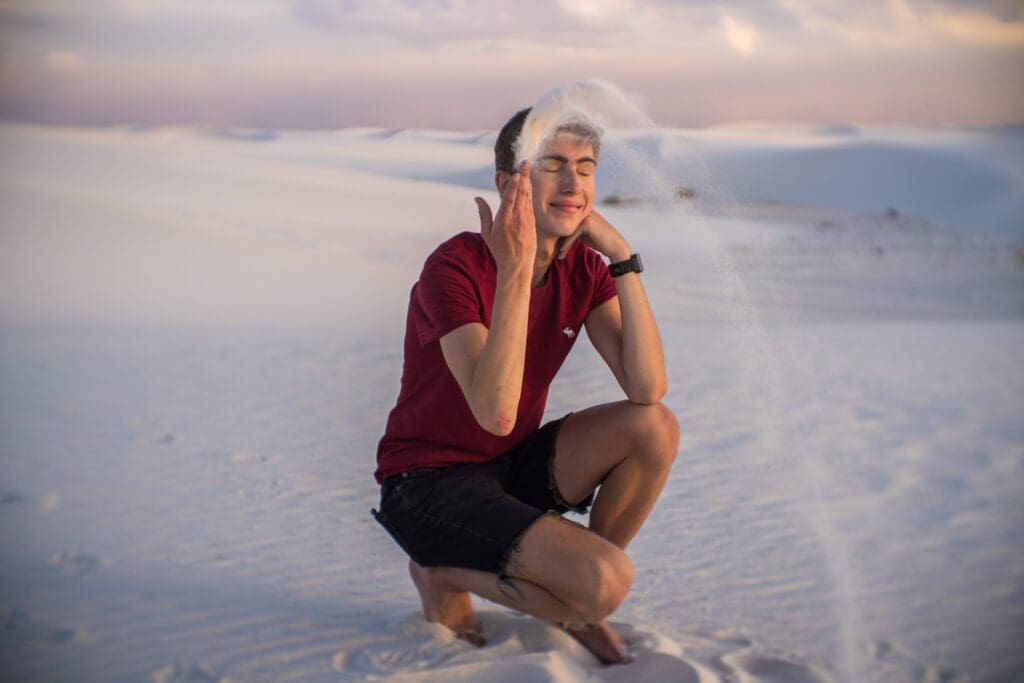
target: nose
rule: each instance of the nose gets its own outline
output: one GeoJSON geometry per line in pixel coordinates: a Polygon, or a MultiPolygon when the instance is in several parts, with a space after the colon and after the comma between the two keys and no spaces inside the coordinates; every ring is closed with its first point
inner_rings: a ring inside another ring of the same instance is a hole
{"type": "Polygon", "coordinates": [[[565,194],[573,194],[577,192],[581,186],[582,182],[578,175],[571,169],[566,168],[562,172],[559,179],[559,190],[565,194]]]}

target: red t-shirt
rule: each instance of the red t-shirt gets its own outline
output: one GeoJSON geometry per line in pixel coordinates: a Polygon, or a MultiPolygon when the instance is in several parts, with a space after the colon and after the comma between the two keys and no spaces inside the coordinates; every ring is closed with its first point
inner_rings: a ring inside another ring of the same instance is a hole
{"type": "Polygon", "coordinates": [[[479,426],[458,384],[444,360],[438,339],[462,325],[478,322],[489,328],[496,287],[496,264],[480,233],[464,232],[441,244],[427,259],[419,279],[411,291],[404,346],[405,357],[399,397],[388,418],[385,433],[378,445],[376,481],[409,470],[471,462],[484,462],[511,449],[541,426],[549,386],[573,345],[589,312],[618,293],[602,257],[579,241],[574,244],[564,260],[553,260],[545,284],[531,290],[524,376],[516,423],[511,435],[499,438],[479,426]]]}

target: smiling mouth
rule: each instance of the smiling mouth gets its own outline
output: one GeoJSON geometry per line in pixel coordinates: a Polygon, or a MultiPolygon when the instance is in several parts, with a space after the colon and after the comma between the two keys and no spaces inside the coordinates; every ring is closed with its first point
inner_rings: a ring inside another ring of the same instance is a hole
{"type": "Polygon", "coordinates": [[[582,206],[574,204],[551,204],[552,207],[557,210],[566,213],[574,213],[580,210],[582,206]]]}

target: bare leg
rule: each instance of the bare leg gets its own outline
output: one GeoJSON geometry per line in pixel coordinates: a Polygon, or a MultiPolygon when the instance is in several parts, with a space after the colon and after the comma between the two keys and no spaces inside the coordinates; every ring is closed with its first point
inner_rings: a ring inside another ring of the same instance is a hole
{"type": "Polygon", "coordinates": [[[639,530],[651,511],[669,476],[670,464],[653,464],[643,457],[628,457],[612,470],[603,481],[590,513],[589,527],[623,549],[639,530]]]}
{"type": "Polygon", "coordinates": [[[674,415],[661,404],[643,405],[619,402],[596,406],[572,415],[563,425],[558,436],[554,471],[557,485],[565,498],[572,502],[581,500],[601,485],[590,513],[590,529],[624,549],[646,520],[666,482],[678,449],[679,429],[674,415]]]}
{"type": "Polygon", "coordinates": [[[409,565],[410,576],[419,593],[425,618],[428,622],[439,623],[453,630],[458,637],[478,647],[485,645],[486,641],[480,633],[480,625],[473,611],[469,593],[444,581],[442,576],[432,575],[428,569],[410,560],[409,565]]]}
{"type": "Polygon", "coordinates": [[[678,445],[678,426],[673,415],[661,405],[640,406],[624,402],[592,407],[567,419],[558,436],[554,474],[561,494],[571,502],[580,501],[601,485],[591,513],[590,531],[554,517],[542,517],[525,533],[505,572],[510,578],[499,582],[497,574],[452,567],[425,568],[410,562],[410,573],[422,599],[426,619],[447,625],[462,636],[479,628],[468,593],[537,617],[561,623],[567,632],[605,663],[626,662],[621,639],[604,621],[622,602],[632,582],[632,567],[622,550],[644,523],[667,479],[678,445]]]}
{"type": "Polygon", "coordinates": [[[568,632],[604,663],[617,663],[627,661],[623,654],[621,639],[603,623],[604,617],[616,608],[625,596],[632,578],[631,569],[622,553],[592,532],[555,517],[541,517],[524,535],[507,571],[510,575],[501,581],[496,574],[462,568],[442,567],[425,568],[410,562],[410,572],[420,594],[427,620],[443,623],[460,634],[460,630],[477,623],[466,592],[474,593],[488,600],[543,619],[575,624],[568,632]]]}
{"type": "Polygon", "coordinates": [[[456,568],[426,568],[410,561],[410,573],[419,592],[427,620],[445,625],[454,631],[456,636],[478,647],[485,645],[486,641],[480,632],[480,625],[473,612],[468,592],[460,586],[471,586],[476,589],[471,591],[498,603],[525,613],[558,622],[568,633],[605,664],[625,663],[632,660],[625,654],[621,638],[603,621],[593,624],[558,621],[558,617],[567,615],[567,607],[543,588],[520,579],[513,579],[514,586],[492,591],[497,582],[497,575],[456,568]]]}
{"type": "MultiPolygon", "coordinates": [[[[666,482],[678,449],[679,433],[676,417],[662,405],[642,406],[621,402],[594,407],[573,415],[563,424],[558,437],[555,465],[555,478],[560,492],[571,502],[582,500],[600,484],[600,488],[590,513],[590,529],[624,549],[646,520],[666,482]]],[[[623,650],[621,640],[603,620],[583,625],[562,624],[566,630],[600,658],[598,651],[612,649],[620,654],[623,650]]]]}

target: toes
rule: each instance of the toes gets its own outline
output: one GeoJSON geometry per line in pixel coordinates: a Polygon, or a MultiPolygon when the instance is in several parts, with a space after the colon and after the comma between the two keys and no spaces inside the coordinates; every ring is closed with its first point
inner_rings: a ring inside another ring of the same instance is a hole
{"type": "Polygon", "coordinates": [[[486,645],[486,641],[480,632],[475,629],[469,629],[456,633],[457,637],[465,641],[478,648],[486,645]]]}
{"type": "Polygon", "coordinates": [[[606,665],[631,663],[633,659],[626,649],[624,644],[615,632],[605,624],[588,624],[562,623],[562,627],[597,658],[600,662],[606,665]]]}

